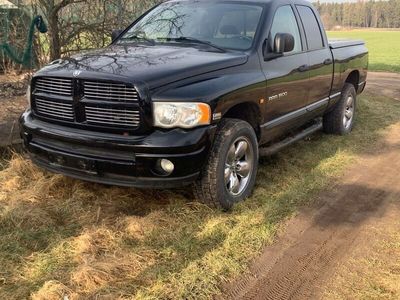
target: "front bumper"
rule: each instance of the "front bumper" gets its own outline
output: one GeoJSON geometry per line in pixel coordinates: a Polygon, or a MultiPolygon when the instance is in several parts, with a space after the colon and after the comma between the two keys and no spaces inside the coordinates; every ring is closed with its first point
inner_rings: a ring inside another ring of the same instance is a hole
{"type": "Polygon", "coordinates": [[[95,132],[61,126],[35,119],[29,110],[20,117],[21,133],[25,147],[34,163],[47,170],[83,180],[105,184],[133,187],[152,188],[169,188],[185,186],[197,179],[201,169],[205,162],[217,127],[213,126],[203,127],[191,130],[184,130],[178,129],[165,131],[157,130],[147,136],[128,136],[95,132]],[[158,171],[157,162],[162,158],[171,160],[175,166],[174,172],[170,176],[163,175],[158,171]]]}

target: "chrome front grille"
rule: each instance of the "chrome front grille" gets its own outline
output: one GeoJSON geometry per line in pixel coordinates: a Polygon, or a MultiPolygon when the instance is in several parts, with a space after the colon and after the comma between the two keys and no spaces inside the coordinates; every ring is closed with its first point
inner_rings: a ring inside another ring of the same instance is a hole
{"type": "Polygon", "coordinates": [[[99,130],[118,129],[125,131],[128,130],[135,130],[140,127],[141,115],[139,105],[139,95],[135,88],[121,83],[113,83],[97,81],[91,81],[76,79],[70,79],[41,77],[34,80],[33,85],[32,106],[33,110],[38,117],[42,117],[49,121],[59,121],[65,123],[72,123],[76,126],[94,128],[99,130]]]}
{"type": "Polygon", "coordinates": [[[36,92],[56,95],[67,96],[71,97],[73,93],[73,88],[72,81],[71,79],[49,78],[38,78],[35,85],[36,91],[36,92]]]}
{"type": "Polygon", "coordinates": [[[39,97],[36,97],[35,102],[36,109],[39,114],[48,117],[55,118],[59,118],[63,120],[69,121],[73,121],[74,119],[74,113],[72,103],[62,103],[44,99],[39,97]]]}
{"type": "Polygon", "coordinates": [[[110,83],[106,83],[94,81],[84,81],[84,94],[85,98],[89,100],[93,100],[123,102],[127,103],[132,102],[137,102],[139,97],[137,92],[135,88],[128,86],[124,84],[110,83]]]}
{"type": "Polygon", "coordinates": [[[108,108],[92,106],[85,106],[86,119],[89,124],[99,125],[116,126],[123,126],[128,127],[135,126],[133,127],[139,126],[140,120],[140,115],[138,110],[134,109],[122,109],[108,108]]]}

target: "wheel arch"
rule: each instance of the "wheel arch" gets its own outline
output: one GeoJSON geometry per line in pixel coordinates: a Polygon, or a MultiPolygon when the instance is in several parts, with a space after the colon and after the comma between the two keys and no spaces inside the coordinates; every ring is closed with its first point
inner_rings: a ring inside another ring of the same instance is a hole
{"type": "Polygon", "coordinates": [[[347,77],[345,81],[345,83],[349,83],[353,85],[357,93],[359,84],[360,76],[360,72],[357,70],[353,70],[347,77]]]}
{"type": "Polygon", "coordinates": [[[261,136],[261,130],[262,114],[259,106],[253,102],[242,102],[235,105],[228,109],[223,115],[223,119],[230,118],[234,118],[242,120],[248,122],[252,126],[255,131],[258,141],[260,140],[261,136]]]}

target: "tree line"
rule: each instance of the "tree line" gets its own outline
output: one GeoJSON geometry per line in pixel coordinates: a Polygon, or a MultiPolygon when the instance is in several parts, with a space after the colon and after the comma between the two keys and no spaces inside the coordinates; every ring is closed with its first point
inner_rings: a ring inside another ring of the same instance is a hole
{"type": "Polygon", "coordinates": [[[319,11],[324,24],[327,29],[332,29],[336,27],[342,27],[381,28],[400,28],[400,0],[376,1],[371,0],[367,1],[360,1],[353,3],[319,3],[321,2],[314,3],[319,11]]]}

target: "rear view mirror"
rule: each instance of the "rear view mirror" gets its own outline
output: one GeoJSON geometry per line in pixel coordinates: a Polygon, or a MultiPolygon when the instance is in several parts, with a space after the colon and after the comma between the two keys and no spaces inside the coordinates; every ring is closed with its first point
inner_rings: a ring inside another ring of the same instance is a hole
{"type": "Polygon", "coordinates": [[[124,30],[119,29],[117,30],[113,30],[112,33],[112,42],[114,42],[120,35],[124,30]]]}
{"type": "Polygon", "coordinates": [[[277,33],[274,40],[274,50],[273,48],[274,53],[278,54],[282,54],[284,53],[293,51],[294,47],[294,43],[295,43],[293,35],[286,33],[277,33]]]}

